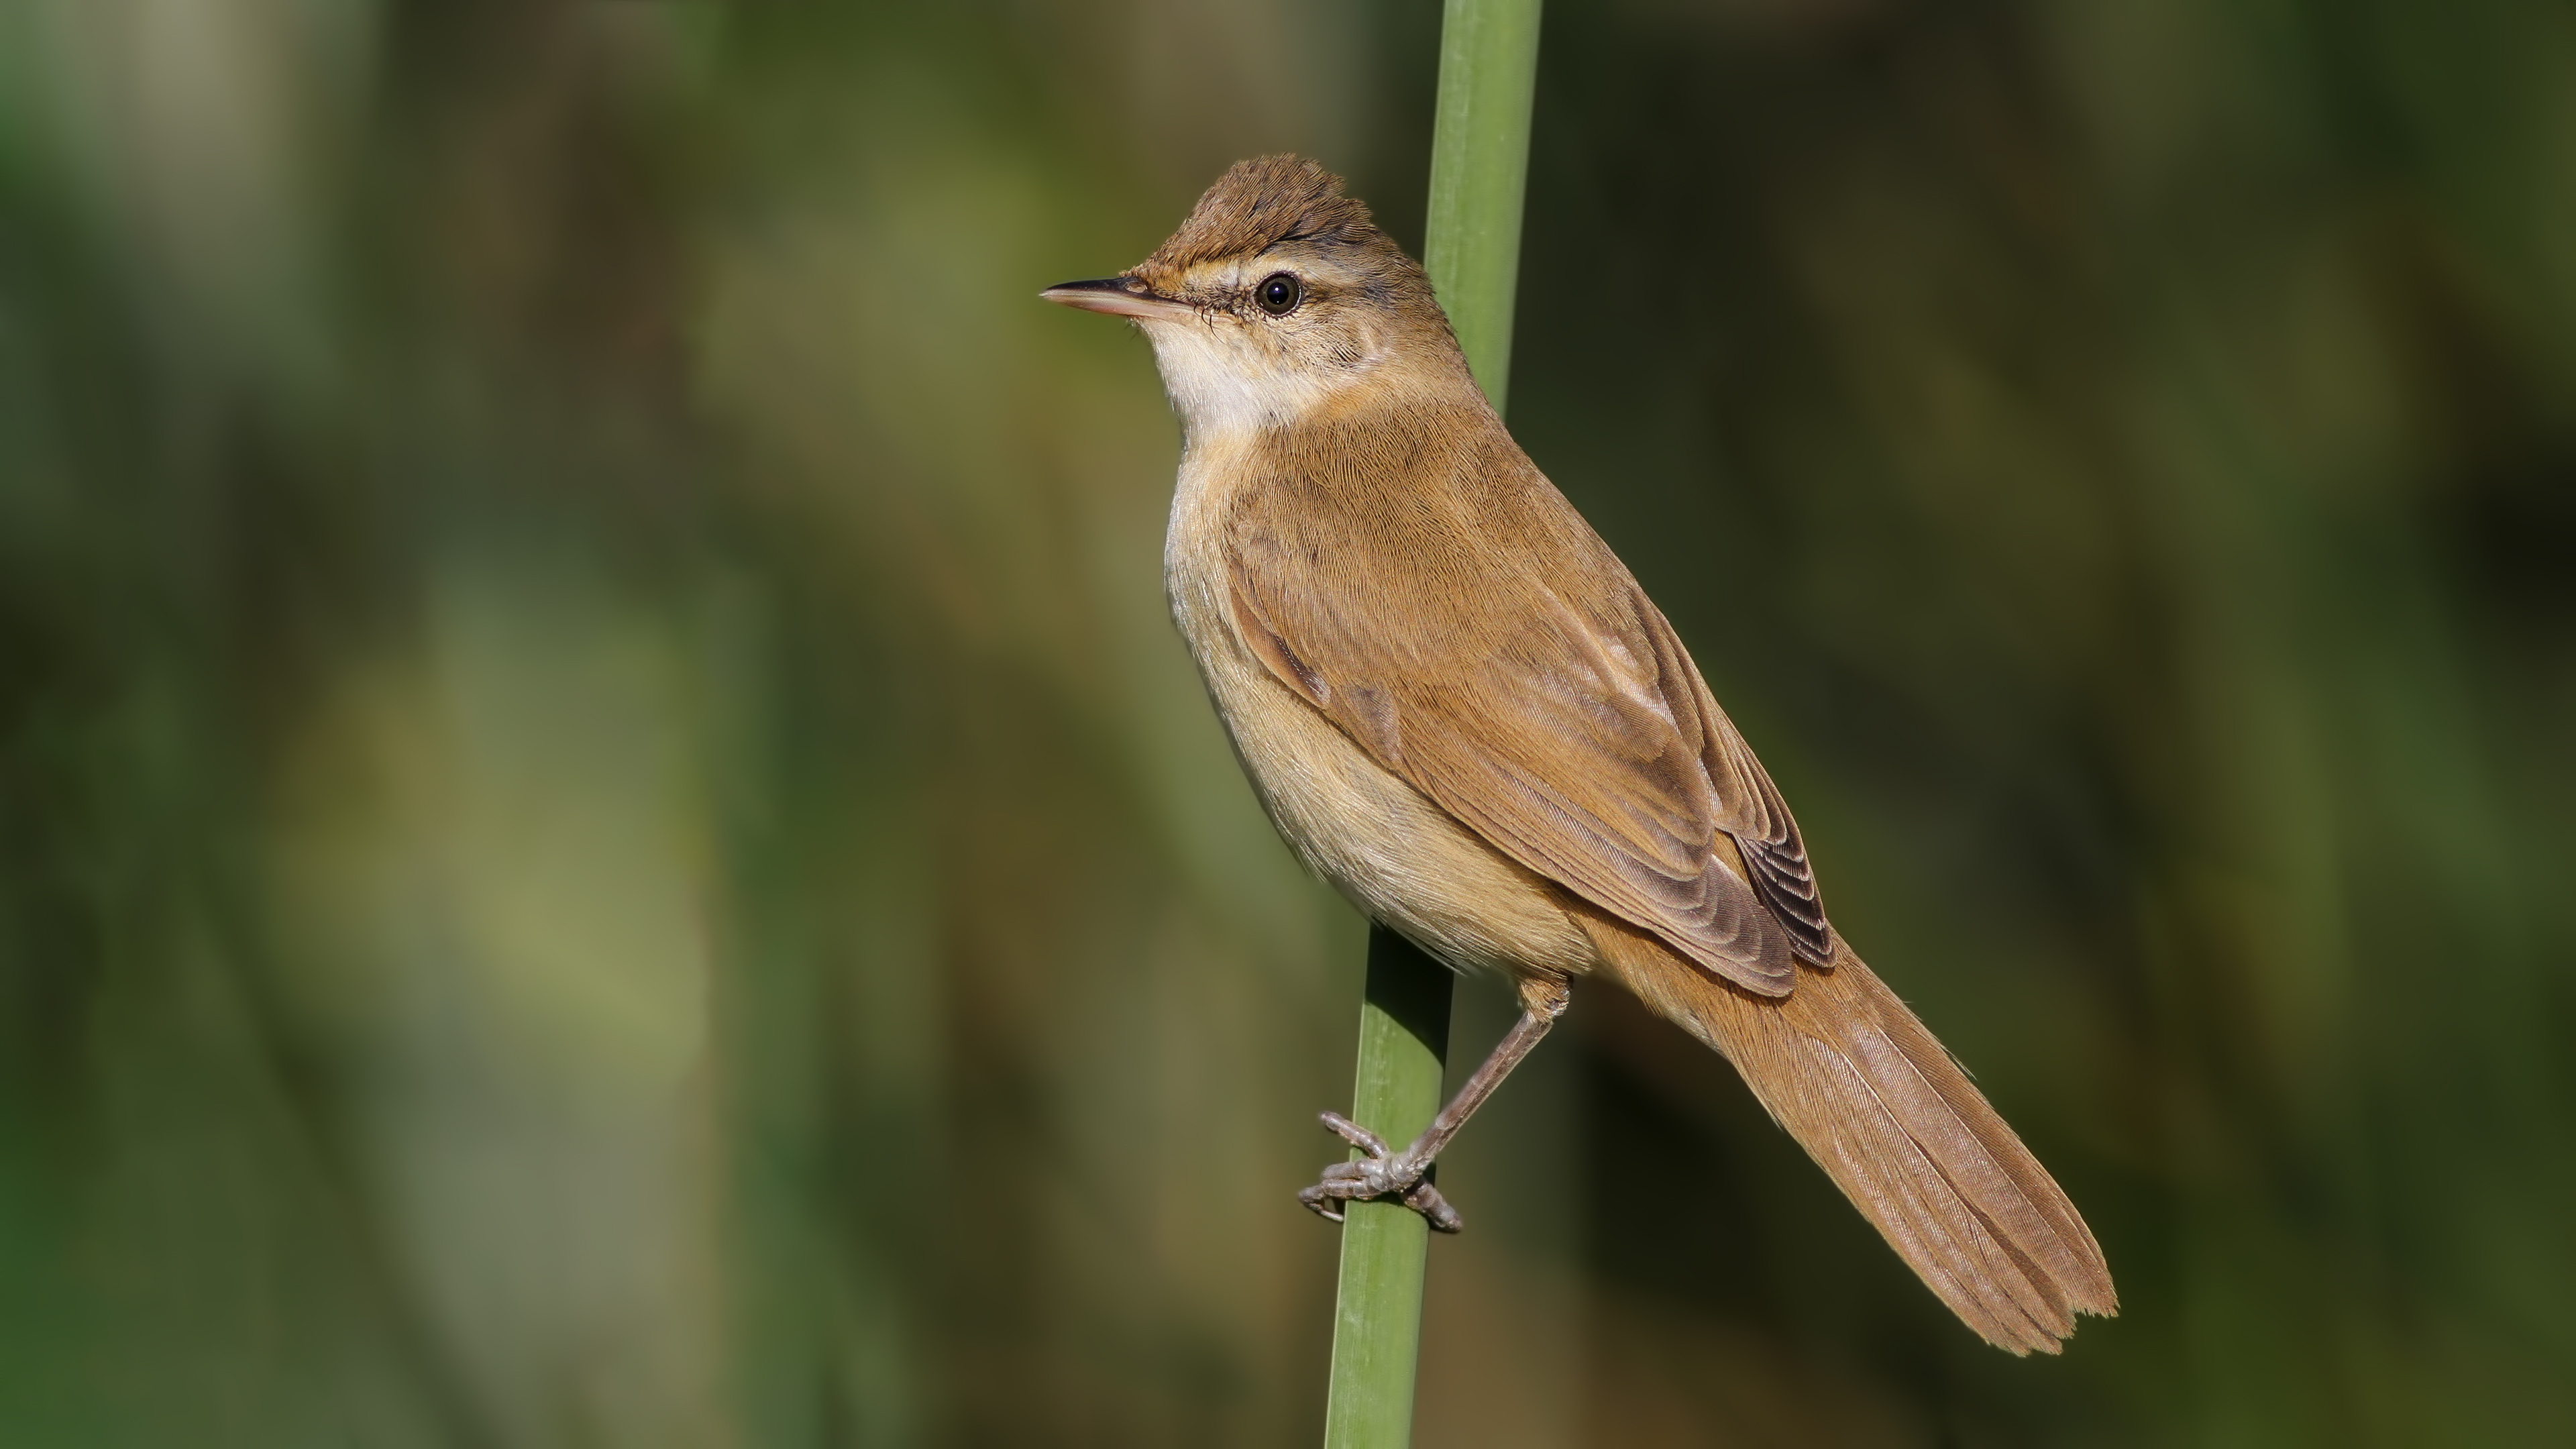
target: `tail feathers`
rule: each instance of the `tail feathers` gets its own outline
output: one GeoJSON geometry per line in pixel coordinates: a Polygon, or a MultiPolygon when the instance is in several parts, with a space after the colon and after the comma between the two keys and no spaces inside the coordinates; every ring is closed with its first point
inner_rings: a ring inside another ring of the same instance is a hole
{"type": "Polygon", "coordinates": [[[1926,1028],[1848,947],[1838,942],[1830,971],[1800,966],[1794,992],[1786,999],[1756,997],[1706,975],[1651,937],[1613,921],[1588,922],[1610,972],[1647,1005],[1729,1058],[1776,1122],[1791,1134],[1944,1302],[1987,1341],[2016,1354],[2057,1351],[2078,1313],[2114,1315],[2117,1297],[2099,1246],[2065,1195],[1926,1028]]]}

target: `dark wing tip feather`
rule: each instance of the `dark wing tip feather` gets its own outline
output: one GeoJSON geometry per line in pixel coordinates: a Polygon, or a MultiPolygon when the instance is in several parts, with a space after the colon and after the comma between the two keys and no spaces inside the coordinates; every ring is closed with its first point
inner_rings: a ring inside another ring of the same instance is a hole
{"type": "Polygon", "coordinates": [[[1833,938],[1810,865],[1799,841],[1793,836],[1787,842],[1733,836],[1746,862],[1752,883],[1788,935],[1797,958],[1820,968],[1830,968],[1834,959],[1833,938]]]}

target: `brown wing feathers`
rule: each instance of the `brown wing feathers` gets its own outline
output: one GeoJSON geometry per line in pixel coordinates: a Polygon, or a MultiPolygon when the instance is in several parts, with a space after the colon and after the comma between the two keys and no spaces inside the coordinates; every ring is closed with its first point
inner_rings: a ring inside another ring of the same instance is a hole
{"type": "Polygon", "coordinates": [[[1586,920],[1612,972],[1642,1001],[1730,1059],[1775,1121],[1793,1136],[1945,1303],[1987,1341],[2017,1354],[2056,1351],[2077,1313],[2111,1314],[2117,1298],[2099,1247],[2062,1192],[1928,1031],[1847,947],[1839,948],[1832,972],[1805,972],[1788,999],[1756,999],[1694,969],[1661,942],[1604,916],[1586,920]]]}
{"type": "MultiPolygon", "coordinates": [[[[1254,656],[1392,769],[1513,859],[1599,905],[1662,933],[1680,952],[1751,991],[1779,995],[1791,989],[1799,950],[1824,961],[1822,915],[1789,817],[1717,709],[1661,619],[1619,572],[1627,595],[1585,612],[1545,586],[1546,546],[1577,542],[1541,533],[1525,556],[1539,566],[1525,573],[1426,586],[1460,520],[1380,512],[1378,531],[1347,530],[1418,567],[1375,570],[1388,587],[1365,624],[1336,613],[1336,601],[1297,587],[1306,544],[1284,509],[1234,533],[1230,600],[1238,636],[1254,656]],[[1742,828],[1777,869],[1752,887],[1716,861],[1718,833],[1742,828]],[[1757,889],[1779,893],[1801,909],[1765,909],[1757,889]]],[[[1300,503],[1310,516],[1334,500],[1312,491],[1300,503]]]]}
{"type": "Polygon", "coordinates": [[[1631,585],[1632,604],[1641,631],[1651,647],[1663,697],[1673,703],[1676,725],[1697,747],[1703,769],[1723,806],[1719,823],[1738,847],[1747,868],[1746,877],[1785,930],[1797,958],[1828,969],[1833,961],[1833,942],[1811,867],[1793,817],[1748,745],[1720,708],[1667,620],[1641,590],[1631,585]]]}

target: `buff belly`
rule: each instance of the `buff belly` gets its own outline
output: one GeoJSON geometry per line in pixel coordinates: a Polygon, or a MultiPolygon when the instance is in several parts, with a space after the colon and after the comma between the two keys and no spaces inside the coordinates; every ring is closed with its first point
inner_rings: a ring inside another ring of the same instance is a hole
{"type": "Polygon", "coordinates": [[[1590,938],[1562,906],[1558,887],[1496,851],[1413,786],[1388,771],[1269,672],[1239,642],[1192,570],[1175,566],[1171,580],[1174,612],[1244,767],[1278,830],[1308,865],[1373,919],[1392,927],[1458,971],[1569,975],[1589,971],[1598,958],[1590,938]]]}

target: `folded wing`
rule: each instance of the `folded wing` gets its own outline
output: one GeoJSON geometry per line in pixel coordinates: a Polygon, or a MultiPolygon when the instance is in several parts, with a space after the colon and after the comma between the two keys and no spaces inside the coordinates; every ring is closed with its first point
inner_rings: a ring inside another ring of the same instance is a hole
{"type": "Polygon", "coordinates": [[[1228,536],[1232,620],[1247,648],[1376,758],[1519,863],[1670,942],[1685,957],[1755,993],[1787,995],[1798,959],[1830,967],[1833,941],[1800,836],[1777,791],[1706,687],[1667,621],[1552,488],[1535,480],[1562,516],[1517,520],[1524,535],[1512,550],[1461,548],[1462,519],[1397,516],[1371,539],[1386,558],[1342,558],[1338,576],[1377,583],[1361,601],[1329,596],[1312,586],[1315,563],[1306,539],[1251,512],[1228,536]],[[1740,851],[1750,884],[1722,862],[1721,833],[1740,851]]]}

